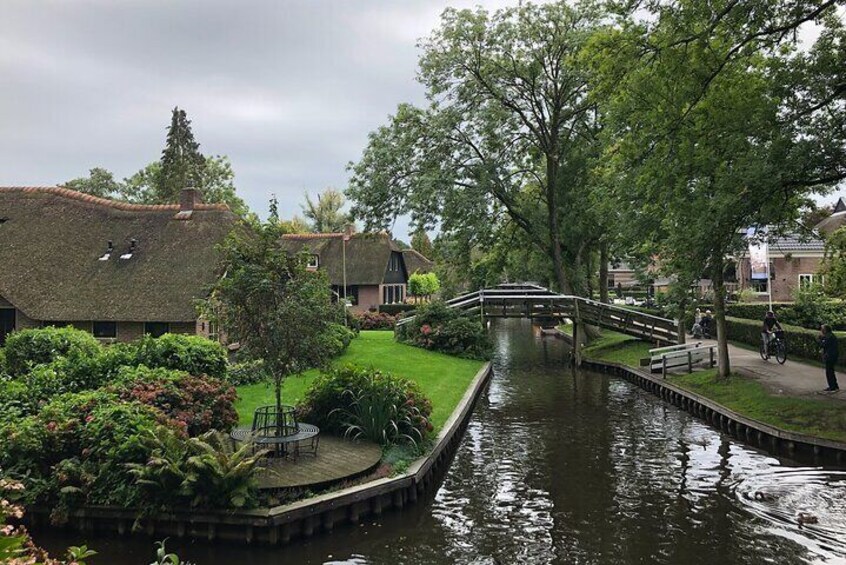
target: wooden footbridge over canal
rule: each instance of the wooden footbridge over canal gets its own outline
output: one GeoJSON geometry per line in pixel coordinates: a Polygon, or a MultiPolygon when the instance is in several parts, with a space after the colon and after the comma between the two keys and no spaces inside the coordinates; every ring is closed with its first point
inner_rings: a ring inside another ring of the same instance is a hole
{"type": "MultiPolygon", "coordinates": [[[[567,319],[615,331],[662,344],[674,344],[678,343],[677,326],[675,321],[619,306],[607,304],[577,296],[559,294],[537,285],[519,283],[502,285],[462,295],[446,302],[449,307],[476,314],[484,318],[531,318],[543,326],[553,326],[567,319]]],[[[401,325],[412,320],[412,316],[397,322],[401,325]]]]}

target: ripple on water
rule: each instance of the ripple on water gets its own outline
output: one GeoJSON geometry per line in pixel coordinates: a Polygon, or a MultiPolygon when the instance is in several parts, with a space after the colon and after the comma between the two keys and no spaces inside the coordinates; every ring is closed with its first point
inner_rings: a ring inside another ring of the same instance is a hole
{"type": "Polygon", "coordinates": [[[825,558],[846,555],[846,471],[803,468],[776,468],[770,472],[751,475],[739,481],[735,486],[736,498],[753,514],[766,521],[771,531],[794,541],[825,558]]]}

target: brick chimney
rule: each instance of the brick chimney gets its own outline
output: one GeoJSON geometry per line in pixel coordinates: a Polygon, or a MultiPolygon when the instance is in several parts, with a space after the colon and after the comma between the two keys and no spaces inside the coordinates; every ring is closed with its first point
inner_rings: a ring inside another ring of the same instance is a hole
{"type": "Polygon", "coordinates": [[[197,205],[202,203],[202,195],[200,189],[189,187],[182,189],[180,196],[180,212],[190,212],[194,210],[197,205]]]}

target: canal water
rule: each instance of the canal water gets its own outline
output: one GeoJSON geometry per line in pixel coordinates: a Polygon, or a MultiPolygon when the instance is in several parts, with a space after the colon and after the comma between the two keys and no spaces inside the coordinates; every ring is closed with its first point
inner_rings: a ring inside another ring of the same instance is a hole
{"type": "MultiPolygon", "coordinates": [[[[535,338],[527,321],[511,320],[493,324],[495,342],[494,373],[488,391],[479,401],[451,467],[433,500],[362,523],[280,548],[229,546],[171,540],[167,546],[198,565],[265,564],[488,564],[607,563],[725,564],[734,563],[846,563],[846,473],[799,464],[747,447],[625,381],[604,375],[572,372],[567,368],[567,345],[552,338],[535,338]],[[801,512],[815,517],[818,523],[799,526],[797,518],[801,512]]],[[[101,554],[89,563],[148,564],[153,559],[152,542],[103,538],[82,540],[75,534],[46,536],[43,532],[36,538],[52,547],[85,542],[101,554]]]]}

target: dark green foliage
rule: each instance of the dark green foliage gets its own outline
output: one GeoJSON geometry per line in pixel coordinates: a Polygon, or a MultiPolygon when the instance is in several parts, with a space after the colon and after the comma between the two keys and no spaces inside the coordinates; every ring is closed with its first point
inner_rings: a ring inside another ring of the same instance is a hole
{"type": "Polygon", "coordinates": [[[70,189],[102,198],[110,198],[119,194],[122,189],[122,184],[114,179],[113,173],[103,168],[97,167],[90,169],[88,177],[81,177],[65,182],[63,186],[70,189]]]}
{"type": "Polygon", "coordinates": [[[5,346],[6,366],[8,373],[13,376],[23,374],[36,365],[49,363],[62,357],[71,357],[80,362],[97,356],[101,351],[101,347],[98,342],[90,333],[70,327],[59,328],[51,327],[23,330],[14,332],[7,338],[5,346]]]}
{"type": "Polygon", "coordinates": [[[779,313],[779,318],[784,322],[810,329],[819,329],[820,325],[826,324],[838,330],[846,328],[846,302],[831,299],[823,293],[821,288],[811,286],[811,288],[799,291],[796,296],[796,301],[792,306],[782,309],[779,313]]]}
{"type": "Polygon", "coordinates": [[[37,405],[25,384],[18,381],[0,379],[0,425],[8,421],[13,421],[27,414],[32,413],[37,405]]]}
{"type": "Polygon", "coordinates": [[[212,429],[229,431],[238,419],[234,404],[237,397],[234,387],[225,381],[211,377],[197,377],[187,373],[163,368],[149,369],[144,366],[135,368],[125,367],[118,376],[118,384],[109,388],[125,401],[135,401],[158,409],[192,437],[205,433],[212,429]]]}
{"type": "Polygon", "coordinates": [[[418,307],[413,304],[384,304],[379,306],[379,313],[380,313],[395,317],[401,314],[408,312],[412,312],[418,307]]]}
{"type": "Polygon", "coordinates": [[[259,359],[240,362],[231,366],[228,371],[226,378],[227,382],[236,387],[245,385],[254,384],[261,382],[268,382],[270,379],[263,361],[259,359]]]}
{"type": "Polygon", "coordinates": [[[459,356],[484,360],[490,356],[492,346],[490,339],[481,322],[474,318],[468,317],[438,301],[423,305],[418,308],[413,319],[407,323],[396,327],[396,337],[398,341],[432,350],[459,356]]]}
{"type": "Polygon", "coordinates": [[[357,335],[354,331],[341,324],[333,323],[328,326],[326,331],[325,338],[328,342],[327,347],[331,352],[331,357],[336,357],[342,354],[357,335]]]}
{"type": "MultiPolygon", "coordinates": [[[[788,357],[799,357],[807,359],[817,360],[821,359],[821,351],[819,347],[819,331],[815,331],[782,323],[784,328],[787,347],[788,357]]],[[[727,331],[729,340],[742,342],[755,347],[759,347],[761,343],[761,333],[762,325],[760,321],[756,321],[733,318],[727,318],[727,331]]],[[[839,365],[846,366],[846,348],[841,344],[839,365]]]]}
{"type": "Polygon", "coordinates": [[[185,111],[177,107],[173,109],[171,125],[168,130],[165,147],[162,153],[161,164],[161,181],[159,199],[165,202],[177,202],[182,189],[188,187],[200,188],[202,184],[202,171],[205,165],[205,158],[199,151],[199,144],[195,140],[185,111]]]}
{"type": "Polygon", "coordinates": [[[407,442],[419,443],[432,428],[429,420],[431,405],[416,383],[375,370],[348,365],[317,377],[298,406],[298,418],[316,425],[330,433],[358,436],[384,445],[407,442]]]}
{"type": "Polygon", "coordinates": [[[175,334],[166,334],[158,338],[146,336],[135,344],[135,356],[130,365],[142,364],[151,367],[160,367],[183,371],[197,376],[206,375],[216,378],[224,378],[227,370],[227,354],[225,348],[219,343],[200,336],[175,334]]]}
{"type": "Polygon", "coordinates": [[[254,453],[253,447],[247,444],[234,451],[229,440],[213,431],[184,442],[165,428],[157,428],[154,432],[150,431],[145,440],[151,457],[143,464],[129,464],[130,470],[142,495],[146,509],[153,511],[177,508],[242,508],[254,506],[258,500],[258,491],[255,475],[263,452],[254,453]]]}

